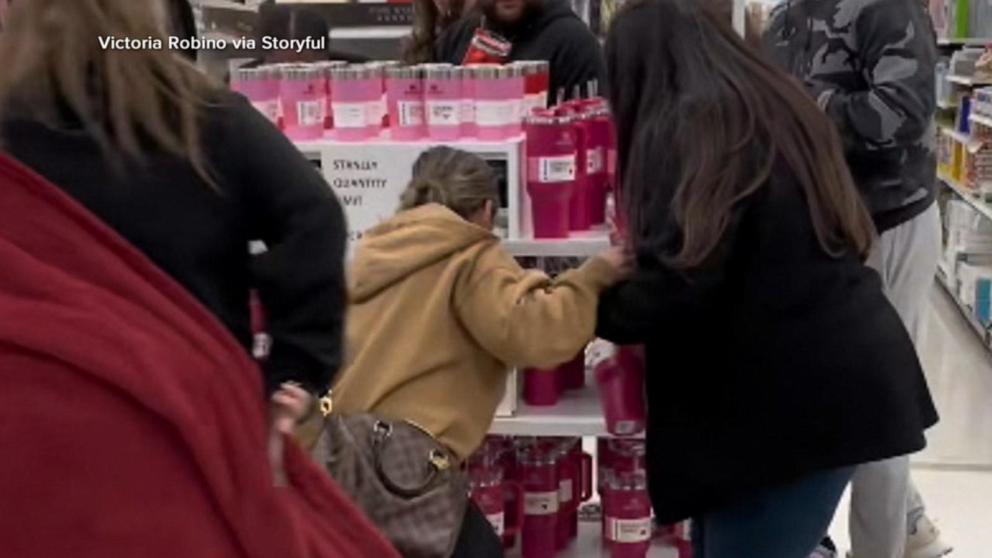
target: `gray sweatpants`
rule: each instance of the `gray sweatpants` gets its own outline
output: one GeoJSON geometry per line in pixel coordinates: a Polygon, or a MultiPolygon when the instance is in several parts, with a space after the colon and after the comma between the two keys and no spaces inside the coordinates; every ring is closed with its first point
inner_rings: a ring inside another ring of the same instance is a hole
{"type": "MultiPolygon", "coordinates": [[[[903,558],[908,534],[908,512],[923,509],[923,501],[911,481],[909,455],[896,458],[859,466],[852,480],[850,527],[853,558],[903,558]]],[[[881,274],[887,296],[903,320],[916,346],[921,342],[929,293],[932,287],[940,254],[942,230],[938,208],[935,204],[922,214],[892,230],[883,233],[868,263],[881,274]]]]}

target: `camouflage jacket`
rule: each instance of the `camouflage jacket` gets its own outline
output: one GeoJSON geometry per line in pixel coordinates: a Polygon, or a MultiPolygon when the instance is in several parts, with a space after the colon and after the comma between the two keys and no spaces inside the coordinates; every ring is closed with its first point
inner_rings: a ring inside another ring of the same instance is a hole
{"type": "Polygon", "coordinates": [[[920,0],[786,0],[773,11],[763,43],[775,62],[802,81],[838,126],[844,142],[849,165],[880,230],[884,231],[910,219],[929,207],[935,197],[936,163],[934,122],[936,45],[931,21],[920,0]]]}

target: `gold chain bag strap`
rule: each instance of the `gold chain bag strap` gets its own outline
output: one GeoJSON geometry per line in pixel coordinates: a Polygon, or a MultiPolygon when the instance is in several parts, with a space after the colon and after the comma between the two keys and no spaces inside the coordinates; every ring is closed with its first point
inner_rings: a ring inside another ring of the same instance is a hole
{"type": "Polygon", "coordinates": [[[468,499],[468,478],[454,465],[455,461],[448,451],[425,431],[408,422],[385,420],[370,414],[344,415],[334,414],[331,399],[327,396],[321,400],[324,427],[312,450],[313,457],[327,469],[332,476],[405,558],[449,558],[453,552],[467,507],[468,499]]]}

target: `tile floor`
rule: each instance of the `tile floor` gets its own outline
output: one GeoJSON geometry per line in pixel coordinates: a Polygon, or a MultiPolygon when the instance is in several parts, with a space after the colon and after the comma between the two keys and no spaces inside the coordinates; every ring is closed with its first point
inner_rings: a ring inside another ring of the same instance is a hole
{"type": "MultiPolygon", "coordinates": [[[[928,505],[930,515],[936,520],[947,541],[955,546],[954,558],[992,558],[992,357],[980,344],[975,333],[965,323],[957,308],[940,287],[935,285],[932,297],[932,310],[921,353],[931,390],[943,420],[929,433],[929,447],[914,459],[914,479],[928,505]]],[[[846,499],[841,505],[831,531],[837,543],[845,550],[850,547],[846,526],[848,512],[846,499]]]]}

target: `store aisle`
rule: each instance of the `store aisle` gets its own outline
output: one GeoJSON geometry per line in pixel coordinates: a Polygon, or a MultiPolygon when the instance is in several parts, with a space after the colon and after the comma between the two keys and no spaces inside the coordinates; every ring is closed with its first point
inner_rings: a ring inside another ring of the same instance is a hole
{"type": "MultiPolygon", "coordinates": [[[[992,503],[992,358],[963,319],[957,308],[941,287],[934,285],[931,304],[932,310],[922,350],[922,357],[931,389],[941,415],[941,423],[929,433],[929,447],[914,459],[914,478],[928,505],[931,515],[955,549],[954,557],[971,558],[992,555],[992,531],[989,526],[992,503]]],[[[846,551],[850,546],[847,532],[848,500],[846,494],[831,531],[837,543],[846,551]]]]}

